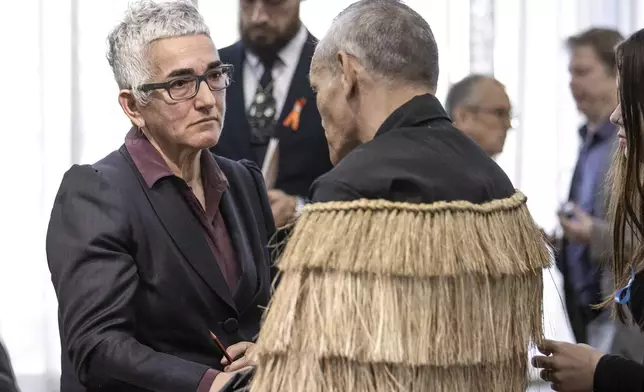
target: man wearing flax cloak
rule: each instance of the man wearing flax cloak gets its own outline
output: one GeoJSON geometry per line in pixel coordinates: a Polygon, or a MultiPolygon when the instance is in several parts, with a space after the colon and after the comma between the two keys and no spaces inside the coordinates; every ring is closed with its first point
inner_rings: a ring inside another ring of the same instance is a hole
{"type": "Polygon", "coordinates": [[[527,351],[530,342],[541,342],[541,315],[542,268],[549,264],[550,256],[541,235],[526,207],[526,197],[514,189],[506,175],[486,153],[454,126],[434,94],[438,77],[437,45],[426,21],[409,7],[395,0],[367,0],[354,3],[337,16],[324,39],[318,44],[312,62],[310,78],[324,126],[334,169],[313,183],[311,204],[304,208],[278,264],[282,276],[268,310],[256,344],[242,342],[228,349],[233,358],[245,350],[246,354],[227,367],[228,371],[256,364],[250,391],[310,392],[343,391],[367,392],[416,391],[454,392],[459,391],[524,391],[527,384],[527,351]]]}

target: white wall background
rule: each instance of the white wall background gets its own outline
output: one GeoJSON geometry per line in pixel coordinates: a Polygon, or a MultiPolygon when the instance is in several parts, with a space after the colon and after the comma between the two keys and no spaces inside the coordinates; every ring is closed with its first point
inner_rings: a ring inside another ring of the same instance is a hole
{"type": "MultiPolygon", "coordinates": [[[[52,381],[58,378],[60,353],[56,324],[56,300],[52,289],[44,251],[44,237],[50,209],[62,175],[72,163],[92,163],[120,145],[129,125],[117,104],[117,89],[105,57],[106,36],[125,10],[128,0],[22,0],[3,3],[0,44],[3,53],[0,72],[4,77],[0,94],[0,114],[3,118],[2,137],[4,149],[0,159],[4,172],[0,204],[0,246],[5,255],[0,261],[0,334],[8,347],[24,392],[53,391],[52,381]]],[[[494,13],[493,44],[475,40],[470,33],[470,12],[480,8],[479,0],[407,0],[408,4],[426,18],[432,27],[439,45],[441,74],[437,96],[443,100],[449,85],[483,64],[493,64],[494,75],[505,83],[519,115],[520,126],[509,135],[506,148],[499,161],[518,187],[528,195],[531,210],[539,224],[548,229],[555,228],[555,208],[566,194],[577,146],[576,129],[580,122],[568,90],[567,57],[563,43],[566,37],[592,25],[617,26],[624,34],[644,25],[644,2],[639,0],[487,0],[494,13]],[[487,54],[491,62],[481,63],[479,57],[487,54]]],[[[215,42],[220,48],[237,40],[237,0],[199,0],[198,4],[211,27],[215,42]]],[[[352,2],[344,0],[308,0],[302,3],[302,19],[315,36],[323,36],[334,15],[352,2]]]]}

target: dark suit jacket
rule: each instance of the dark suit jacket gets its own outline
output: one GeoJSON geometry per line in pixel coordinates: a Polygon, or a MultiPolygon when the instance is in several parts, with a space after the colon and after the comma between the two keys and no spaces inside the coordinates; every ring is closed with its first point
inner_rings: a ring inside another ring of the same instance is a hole
{"type": "Polygon", "coordinates": [[[207,368],[221,369],[222,354],[211,338],[210,331],[214,332],[226,346],[244,340],[253,340],[258,332],[262,309],[268,303],[271,274],[267,242],[275,230],[261,173],[254,164],[215,157],[228,180],[229,188],[223,195],[220,207],[232,239],[243,273],[235,293],[231,293],[206,241],[202,228],[184,200],[178,186],[186,184],[174,177],[169,177],[148,188],[124,146],[93,165],[74,165],[65,175],[55,201],[47,235],[47,253],[52,279],[59,303],[59,318],[63,356],[61,388],[63,392],[85,390],[78,384],[78,379],[91,391],[126,391],[194,392],[207,368]]]}
{"type": "MultiPolygon", "coordinates": [[[[291,195],[306,196],[313,181],[331,168],[327,143],[313,92],[309,83],[308,75],[317,39],[309,34],[292,80],[282,112],[277,121],[275,132],[280,141],[279,150],[279,172],[275,187],[291,195]],[[290,112],[298,98],[306,98],[306,103],[302,109],[299,129],[295,131],[283,125],[284,120],[290,112]]],[[[251,144],[251,129],[246,115],[243,86],[243,65],[245,54],[241,41],[219,51],[221,60],[234,66],[234,81],[227,91],[226,99],[227,109],[223,132],[217,145],[213,150],[216,154],[235,160],[248,159],[255,162],[261,167],[262,163],[256,155],[251,144]]]]}
{"type": "Polygon", "coordinates": [[[15,377],[9,356],[4,346],[0,342],[0,392],[18,392],[15,377]]]}

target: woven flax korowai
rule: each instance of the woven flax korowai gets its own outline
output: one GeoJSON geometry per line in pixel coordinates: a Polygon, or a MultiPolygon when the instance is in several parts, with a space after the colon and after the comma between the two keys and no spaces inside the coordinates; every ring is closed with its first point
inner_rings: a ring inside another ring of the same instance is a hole
{"type": "Polygon", "coordinates": [[[265,317],[257,345],[259,364],[252,386],[252,392],[393,391],[524,391],[527,383],[527,351],[530,343],[539,343],[542,338],[542,269],[550,264],[550,256],[542,236],[527,209],[525,196],[518,192],[511,197],[480,204],[459,201],[428,204],[398,203],[376,200],[311,204],[305,208],[282,255],[279,265],[281,279],[265,317]]]}

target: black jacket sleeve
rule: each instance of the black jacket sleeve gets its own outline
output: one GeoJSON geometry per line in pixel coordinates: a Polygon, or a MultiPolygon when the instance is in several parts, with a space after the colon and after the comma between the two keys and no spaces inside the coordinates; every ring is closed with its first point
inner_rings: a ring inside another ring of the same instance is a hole
{"type": "Polygon", "coordinates": [[[644,391],[644,365],[617,355],[604,355],[600,360],[595,370],[594,379],[594,392],[635,392],[644,391]]]}
{"type": "Polygon", "coordinates": [[[156,351],[138,341],[134,336],[136,320],[133,303],[139,282],[137,265],[131,254],[133,249],[130,220],[125,199],[119,190],[92,167],[87,165],[73,167],[65,174],[52,210],[46,241],[47,258],[55,291],[58,299],[63,353],[68,355],[81,382],[86,386],[97,388],[106,381],[119,381],[148,390],[159,392],[195,391],[208,366],[184,360],[174,356],[156,351]]]}
{"type": "Polygon", "coordinates": [[[254,162],[247,160],[241,160],[240,163],[245,166],[250,173],[255,185],[258,194],[259,204],[261,208],[261,213],[257,213],[258,217],[264,223],[258,228],[266,238],[268,249],[267,249],[269,257],[271,273],[271,281],[275,278],[277,271],[275,264],[274,255],[271,248],[272,243],[276,237],[276,229],[267,193],[267,189],[260,169],[254,162]]]}
{"type": "Polygon", "coordinates": [[[8,353],[2,344],[0,344],[0,392],[18,392],[18,388],[16,382],[15,377],[8,353]]]}

